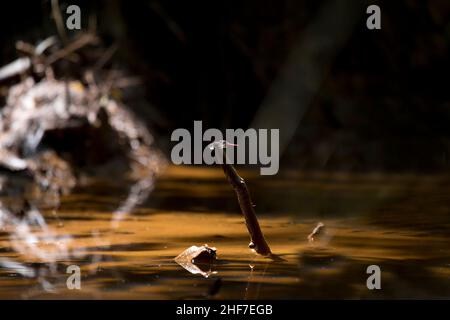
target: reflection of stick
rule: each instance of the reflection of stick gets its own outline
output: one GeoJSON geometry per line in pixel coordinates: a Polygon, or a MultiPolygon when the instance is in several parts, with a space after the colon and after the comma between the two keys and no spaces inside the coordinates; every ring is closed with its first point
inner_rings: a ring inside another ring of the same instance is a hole
{"type": "Polygon", "coordinates": [[[141,204],[148,196],[150,192],[153,188],[154,184],[153,178],[151,179],[144,179],[139,181],[132,186],[129,193],[127,198],[120,206],[120,207],[113,212],[113,217],[111,222],[111,226],[113,229],[117,229],[120,223],[126,216],[130,212],[137,206],[141,204]]]}
{"type": "Polygon", "coordinates": [[[240,207],[245,219],[246,225],[251,237],[251,241],[249,245],[250,248],[254,248],[256,252],[263,255],[268,255],[272,253],[265,239],[258,222],[249,191],[243,178],[239,176],[232,164],[227,161],[226,150],[227,145],[232,146],[232,144],[230,144],[225,141],[220,141],[216,147],[216,151],[218,150],[222,151],[223,157],[222,168],[229,182],[232,186],[237,196],[240,207]]]}

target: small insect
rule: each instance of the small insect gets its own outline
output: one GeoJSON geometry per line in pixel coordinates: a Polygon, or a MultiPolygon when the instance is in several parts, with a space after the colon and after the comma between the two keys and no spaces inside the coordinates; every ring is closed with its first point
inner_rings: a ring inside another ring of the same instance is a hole
{"type": "Polygon", "coordinates": [[[308,236],[308,240],[309,242],[313,242],[315,239],[315,237],[320,235],[323,234],[325,227],[325,225],[323,223],[319,222],[312,232],[308,236]]]}
{"type": "Polygon", "coordinates": [[[239,145],[230,143],[228,141],[224,140],[220,140],[215,142],[214,142],[208,145],[208,147],[210,150],[214,150],[216,148],[223,149],[227,147],[236,147],[239,145]]]}

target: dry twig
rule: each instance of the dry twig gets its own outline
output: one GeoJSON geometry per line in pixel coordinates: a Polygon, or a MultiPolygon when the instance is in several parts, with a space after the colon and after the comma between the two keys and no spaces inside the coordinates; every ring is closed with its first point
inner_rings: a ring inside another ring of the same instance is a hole
{"type": "Polygon", "coordinates": [[[253,249],[258,253],[262,255],[270,255],[271,251],[269,246],[267,243],[259,225],[249,191],[243,178],[239,176],[237,172],[226,156],[226,146],[235,146],[225,141],[221,140],[210,145],[210,148],[215,148],[215,151],[222,154],[222,168],[229,182],[232,186],[237,196],[242,213],[244,215],[247,228],[251,237],[251,241],[249,247],[253,249]]]}

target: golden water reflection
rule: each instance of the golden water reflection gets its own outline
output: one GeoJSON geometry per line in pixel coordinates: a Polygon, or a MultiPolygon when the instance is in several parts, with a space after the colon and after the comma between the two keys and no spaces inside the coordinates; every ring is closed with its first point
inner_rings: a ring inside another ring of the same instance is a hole
{"type": "Polygon", "coordinates": [[[46,212],[47,222],[57,236],[70,236],[67,247],[71,254],[69,259],[58,260],[51,266],[39,256],[17,254],[7,229],[0,231],[0,254],[2,258],[21,263],[37,272],[35,277],[28,277],[12,269],[0,267],[0,299],[22,298],[155,299],[246,299],[383,298],[450,298],[450,239],[449,198],[442,186],[447,182],[437,177],[379,176],[334,176],[290,174],[278,177],[259,177],[252,172],[244,172],[254,199],[261,224],[272,249],[281,259],[276,261],[256,255],[247,248],[249,238],[232,190],[223,178],[221,170],[200,168],[172,167],[158,182],[148,201],[128,216],[115,228],[111,228],[111,212],[122,197],[119,186],[96,185],[79,189],[63,199],[58,215],[61,226],[50,212],[46,212]],[[174,262],[173,258],[189,246],[206,244],[217,248],[218,261],[211,267],[216,273],[207,278],[191,274],[174,262]],[[372,264],[378,264],[382,271],[382,290],[368,290],[366,286],[366,267],[372,264]],[[80,265],[82,271],[81,290],[68,290],[66,284],[66,267],[72,264],[80,265]],[[312,243],[306,239],[320,220],[326,225],[326,234],[312,243]]]}

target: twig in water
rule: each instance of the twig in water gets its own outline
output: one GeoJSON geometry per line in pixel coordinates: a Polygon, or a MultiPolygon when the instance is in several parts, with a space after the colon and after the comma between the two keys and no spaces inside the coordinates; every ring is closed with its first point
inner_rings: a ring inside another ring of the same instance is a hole
{"type": "Polygon", "coordinates": [[[222,153],[222,168],[229,182],[232,186],[237,196],[242,213],[244,215],[247,228],[251,237],[251,241],[249,247],[253,249],[258,253],[262,255],[270,255],[271,251],[261,230],[247,186],[243,178],[239,176],[232,164],[227,160],[226,151],[226,147],[233,146],[236,146],[224,140],[212,143],[209,147],[211,150],[215,149],[217,155],[222,153]]]}
{"type": "Polygon", "coordinates": [[[308,236],[308,240],[309,242],[313,242],[315,241],[315,237],[321,235],[323,233],[325,226],[323,223],[319,222],[312,232],[308,236]]]}

